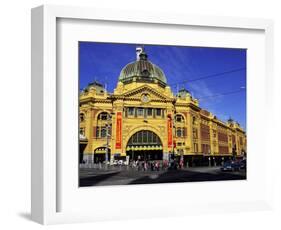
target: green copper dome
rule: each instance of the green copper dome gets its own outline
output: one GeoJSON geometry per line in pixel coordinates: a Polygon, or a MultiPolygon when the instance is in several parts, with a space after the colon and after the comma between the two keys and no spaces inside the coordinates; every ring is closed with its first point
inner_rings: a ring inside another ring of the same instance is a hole
{"type": "Polygon", "coordinates": [[[137,52],[137,60],[128,64],[122,69],[118,80],[124,83],[129,83],[133,81],[148,82],[157,82],[161,84],[162,85],[166,85],[167,81],[165,76],[163,72],[159,67],[147,60],[147,55],[143,50],[138,54],[137,52]]]}

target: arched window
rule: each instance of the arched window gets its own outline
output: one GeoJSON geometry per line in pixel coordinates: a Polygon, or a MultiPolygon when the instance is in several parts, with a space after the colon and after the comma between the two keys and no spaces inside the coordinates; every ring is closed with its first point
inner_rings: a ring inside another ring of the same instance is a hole
{"type": "Polygon", "coordinates": [[[109,119],[109,113],[105,112],[103,112],[99,114],[98,117],[98,122],[100,120],[104,121],[109,119]]]}
{"type": "Polygon", "coordinates": [[[142,145],[157,145],[162,146],[162,144],[160,139],[154,132],[147,130],[142,130],[132,135],[128,142],[128,146],[132,146],[137,145],[137,146],[142,145]]]}
{"type": "Polygon", "coordinates": [[[84,113],[80,113],[79,117],[80,115],[80,122],[84,122],[85,120],[85,114],[84,113]]]}
{"type": "Polygon", "coordinates": [[[178,123],[184,123],[184,119],[183,115],[179,114],[176,114],[175,118],[175,122],[178,123]]]}

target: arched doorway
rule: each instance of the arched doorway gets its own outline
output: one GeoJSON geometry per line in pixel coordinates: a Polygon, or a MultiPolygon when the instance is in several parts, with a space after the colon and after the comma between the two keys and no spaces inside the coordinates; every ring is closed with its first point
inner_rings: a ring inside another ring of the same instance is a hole
{"type": "Polygon", "coordinates": [[[88,142],[88,140],[84,135],[84,129],[80,129],[80,134],[79,139],[80,137],[79,146],[79,162],[80,164],[84,162],[83,160],[84,156],[84,151],[87,146],[88,142]]]}
{"type": "MultiPolygon", "coordinates": [[[[101,163],[105,161],[106,159],[106,147],[100,147],[96,149],[95,148],[94,155],[94,163],[101,163]]],[[[110,161],[111,151],[109,147],[108,150],[108,161],[110,161]]]]}
{"type": "Polygon", "coordinates": [[[158,135],[157,136],[154,132],[147,130],[141,130],[132,135],[129,140],[127,144],[126,150],[126,154],[131,158],[129,159],[138,160],[136,159],[143,160],[162,160],[163,158],[163,146],[161,141],[158,135]]]}

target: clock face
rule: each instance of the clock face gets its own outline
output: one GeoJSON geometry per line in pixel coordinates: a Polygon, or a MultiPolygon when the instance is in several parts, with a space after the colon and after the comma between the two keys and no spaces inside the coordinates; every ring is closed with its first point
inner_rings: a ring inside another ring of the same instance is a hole
{"type": "Polygon", "coordinates": [[[149,96],[147,94],[143,94],[145,95],[142,95],[142,100],[141,98],[142,102],[146,102],[144,103],[149,102],[149,96]]]}

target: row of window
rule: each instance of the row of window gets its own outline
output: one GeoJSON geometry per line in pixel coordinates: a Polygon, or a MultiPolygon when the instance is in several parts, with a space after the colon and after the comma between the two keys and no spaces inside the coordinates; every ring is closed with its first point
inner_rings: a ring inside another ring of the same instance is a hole
{"type": "Polygon", "coordinates": [[[164,109],[158,108],[142,108],[129,107],[125,108],[125,117],[142,117],[146,118],[149,117],[153,118],[160,117],[164,118],[164,109]]]}
{"type": "MultiPolygon", "coordinates": [[[[210,145],[206,144],[201,144],[201,152],[205,154],[210,154],[211,150],[210,152],[210,145]]],[[[219,146],[219,152],[223,154],[228,154],[229,152],[229,150],[227,146],[219,146]]],[[[194,152],[198,152],[199,151],[198,146],[198,144],[197,143],[193,143],[193,150],[194,152]]]]}
{"type": "MultiPolygon", "coordinates": [[[[158,108],[142,108],[128,107],[126,108],[125,109],[125,115],[126,117],[130,116],[139,117],[154,117],[152,118],[158,117],[162,117],[164,118],[165,113],[164,109],[158,108]]],[[[100,121],[108,121],[110,117],[108,113],[107,112],[103,112],[99,114],[97,120],[100,121]]],[[[184,122],[184,118],[182,115],[178,114],[176,115],[175,116],[175,122],[178,123],[182,123],[184,122]]],[[[80,122],[83,122],[85,119],[85,115],[82,113],[80,113],[80,122]]]]}
{"type": "Polygon", "coordinates": [[[177,142],[176,145],[179,146],[185,146],[185,142],[177,142]]]}
{"type": "MultiPolygon", "coordinates": [[[[97,138],[104,138],[106,137],[107,127],[105,126],[99,126],[95,128],[95,133],[97,138]]],[[[186,129],[184,128],[176,128],[176,137],[186,137],[186,129]]],[[[109,125],[108,130],[108,134],[111,135],[111,128],[109,125]]],[[[143,136],[146,141],[146,134],[143,135],[145,136],[143,136]]],[[[80,133],[82,134],[82,129],[80,129],[80,133]]],[[[150,140],[150,135],[148,138],[149,142],[150,140]]],[[[83,130],[83,135],[84,133],[84,128],[83,130]]],[[[140,135],[139,133],[138,135],[140,135]]]]}
{"type": "MultiPolygon", "coordinates": [[[[95,131],[95,137],[100,138],[105,138],[106,136],[107,131],[107,127],[105,126],[97,126],[99,127],[95,127],[94,133],[95,131]]],[[[186,132],[185,128],[177,128],[176,131],[176,137],[184,137],[186,136],[186,132]]],[[[80,134],[85,135],[85,130],[84,128],[80,128],[80,134]]],[[[108,135],[111,136],[111,127],[108,127],[108,135]]],[[[148,140],[149,141],[153,140],[155,139],[151,139],[149,135],[148,140]]],[[[146,136],[144,133],[144,138],[146,141],[146,136]]],[[[136,138],[138,137],[133,137],[136,138]]],[[[138,140],[140,140],[139,138],[138,140]]]]}

